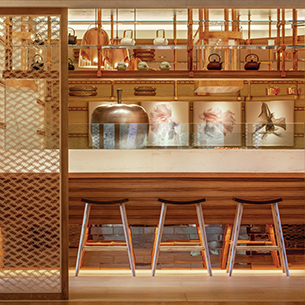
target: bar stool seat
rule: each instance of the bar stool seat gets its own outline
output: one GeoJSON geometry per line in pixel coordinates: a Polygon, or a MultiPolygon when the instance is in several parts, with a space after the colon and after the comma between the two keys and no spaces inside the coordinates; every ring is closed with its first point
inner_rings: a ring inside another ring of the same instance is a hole
{"type": "Polygon", "coordinates": [[[158,198],[158,201],[162,203],[161,212],[158,225],[156,229],[152,252],[152,276],[155,276],[156,267],[160,251],[200,251],[205,261],[209,275],[212,276],[212,270],[210,261],[209,252],[206,233],[203,216],[201,203],[205,201],[205,198],[200,199],[191,201],[173,201],[165,199],[158,198]],[[196,205],[197,216],[198,218],[198,223],[197,228],[199,240],[193,241],[184,241],[186,242],[179,241],[161,242],[165,219],[167,207],[168,204],[179,206],[184,205],[196,205]]]}
{"type": "Polygon", "coordinates": [[[84,255],[86,251],[125,251],[127,250],[128,254],[129,262],[133,277],[135,274],[135,261],[130,228],[128,225],[125,203],[130,200],[128,198],[110,201],[105,201],[91,200],[82,198],[81,201],[86,203],[85,206],[80,239],[78,252],[75,272],[75,276],[77,276],[82,265],[84,255]],[[119,205],[125,239],[125,241],[88,241],[89,231],[90,225],[88,225],[89,221],[91,206],[94,205],[115,205],[115,203],[119,205]]]}
{"type": "Polygon", "coordinates": [[[287,257],[285,247],[284,239],[282,230],[279,210],[278,206],[278,202],[282,202],[282,198],[280,198],[264,201],[256,201],[248,200],[237,198],[232,199],[237,202],[237,208],[232,232],[232,236],[230,244],[230,248],[227,262],[227,266],[226,270],[229,276],[233,275],[232,274],[235,259],[236,251],[245,251],[249,250],[256,251],[277,251],[279,252],[282,269],[285,274],[289,277],[289,271],[287,257]],[[237,245],[238,243],[240,244],[243,242],[238,240],[239,233],[240,229],[243,210],[245,204],[259,205],[263,205],[270,204],[271,206],[274,227],[276,232],[277,245],[273,241],[271,246],[270,243],[265,243],[265,245],[257,245],[253,243],[249,243],[245,242],[246,245],[237,245]]]}

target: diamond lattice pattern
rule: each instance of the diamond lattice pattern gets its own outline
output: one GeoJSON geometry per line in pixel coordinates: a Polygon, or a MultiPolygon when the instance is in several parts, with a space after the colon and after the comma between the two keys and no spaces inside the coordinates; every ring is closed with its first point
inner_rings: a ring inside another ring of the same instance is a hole
{"type": "Polygon", "coordinates": [[[0,293],[61,293],[60,266],[60,160],[59,141],[60,137],[59,114],[60,92],[59,74],[60,60],[59,40],[60,36],[60,19],[56,16],[12,16],[0,17],[0,162],[0,293]]]}

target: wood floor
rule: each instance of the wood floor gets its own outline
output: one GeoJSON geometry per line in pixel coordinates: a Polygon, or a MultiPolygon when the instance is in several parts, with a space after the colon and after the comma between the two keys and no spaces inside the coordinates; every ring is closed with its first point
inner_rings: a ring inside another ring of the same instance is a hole
{"type": "Polygon", "coordinates": [[[126,305],[132,304],[139,305],[219,305],[284,305],[305,304],[305,269],[291,269],[291,277],[286,277],[279,269],[257,270],[248,270],[234,269],[233,275],[230,279],[224,270],[213,269],[213,277],[209,277],[206,270],[156,270],[156,277],[150,277],[150,270],[137,270],[137,276],[132,278],[130,270],[99,270],[81,269],[78,277],[73,276],[75,270],[70,270],[70,301],[24,301],[0,302],[2,304],[18,305],[23,303],[30,304],[41,304],[45,305],[56,304],[91,305],[117,305],[121,304],[126,305]]]}

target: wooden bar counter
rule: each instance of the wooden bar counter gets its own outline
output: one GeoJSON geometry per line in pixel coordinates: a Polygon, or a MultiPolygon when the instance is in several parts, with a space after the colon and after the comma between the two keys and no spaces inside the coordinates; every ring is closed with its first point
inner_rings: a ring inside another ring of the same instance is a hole
{"type": "MultiPolygon", "coordinates": [[[[246,198],[250,200],[264,200],[281,197],[284,201],[279,204],[282,224],[305,224],[305,190],[304,173],[69,173],[69,224],[81,224],[84,206],[80,199],[84,198],[100,200],[109,200],[117,198],[126,198],[130,200],[126,205],[128,220],[130,225],[156,225],[160,214],[161,203],[156,200],[161,197],[173,200],[190,200],[204,197],[207,201],[203,203],[203,212],[206,224],[228,224],[233,223],[236,205],[232,198],[235,197],[246,198]]],[[[166,224],[191,224],[197,221],[195,208],[191,207],[186,208],[182,207],[170,206],[167,213],[166,224]]],[[[272,217],[270,207],[261,206],[257,207],[247,206],[243,215],[242,224],[263,224],[272,223],[272,217]]],[[[110,224],[121,223],[118,207],[107,206],[102,208],[92,207],[90,222],[94,224],[110,224]]]]}

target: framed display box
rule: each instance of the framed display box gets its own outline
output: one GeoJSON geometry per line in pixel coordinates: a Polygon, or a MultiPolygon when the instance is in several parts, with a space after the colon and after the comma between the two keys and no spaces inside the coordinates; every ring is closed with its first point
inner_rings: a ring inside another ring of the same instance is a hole
{"type": "Polygon", "coordinates": [[[294,101],[259,101],[251,102],[246,104],[246,145],[259,147],[262,146],[294,146],[294,101]]]}
{"type": "Polygon", "coordinates": [[[194,131],[193,146],[241,146],[241,102],[221,101],[210,101],[208,102],[194,102],[193,113],[194,131]]]}
{"type": "Polygon", "coordinates": [[[189,102],[142,102],[141,104],[143,108],[147,111],[149,118],[149,125],[148,146],[189,146],[189,102]]]}

